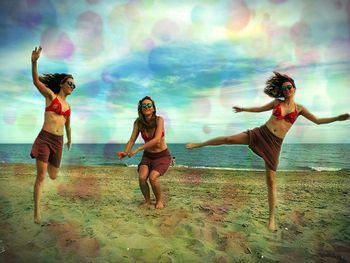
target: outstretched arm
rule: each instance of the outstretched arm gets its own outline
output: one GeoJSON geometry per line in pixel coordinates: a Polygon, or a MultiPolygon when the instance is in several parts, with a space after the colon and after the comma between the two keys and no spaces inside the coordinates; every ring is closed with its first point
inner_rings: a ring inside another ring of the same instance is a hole
{"type": "Polygon", "coordinates": [[[317,117],[309,111],[303,106],[300,105],[299,107],[301,108],[300,115],[304,116],[307,119],[311,121],[316,124],[324,124],[331,123],[337,121],[343,121],[348,120],[350,115],[346,113],[346,114],[339,115],[335,117],[323,118],[319,118],[317,117]]]}
{"type": "Polygon", "coordinates": [[[42,95],[46,98],[50,97],[52,98],[54,97],[54,93],[48,88],[39,80],[37,68],[37,60],[39,59],[42,49],[39,45],[39,48],[35,47],[35,48],[32,52],[31,60],[32,62],[32,76],[33,82],[34,84],[42,95]]]}
{"type": "Polygon", "coordinates": [[[239,107],[233,106],[233,109],[236,113],[245,111],[246,112],[262,112],[267,111],[273,109],[275,102],[275,100],[267,104],[260,107],[252,107],[248,108],[244,107],[239,107]]]}
{"type": "Polygon", "coordinates": [[[125,147],[123,152],[118,152],[117,154],[119,159],[123,159],[125,157],[129,154],[131,149],[135,143],[136,140],[139,134],[139,129],[138,129],[136,121],[135,120],[132,133],[130,138],[125,147]]]}
{"type": "Polygon", "coordinates": [[[157,120],[157,127],[156,129],[154,138],[149,141],[146,143],[138,147],[129,153],[128,156],[130,157],[138,152],[148,148],[150,148],[152,147],[161,141],[162,135],[162,133],[164,129],[164,121],[162,117],[158,116],[156,122],[157,120]]]}

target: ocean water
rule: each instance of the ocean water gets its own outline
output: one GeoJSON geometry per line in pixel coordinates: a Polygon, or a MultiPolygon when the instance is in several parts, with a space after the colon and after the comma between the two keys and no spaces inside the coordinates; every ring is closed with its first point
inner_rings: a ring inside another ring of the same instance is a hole
{"type": "MultiPolygon", "coordinates": [[[[198,168],[223,169],[242,170],[264,170],[264,163],[262,159],[254,154],[247,146],[241,145],[232,145],[200,148],[189,150],[185,149],[184,144],[167,144],[171,153],[176,159],[176,165],[180,166],[198,168]]],[[[349,160],[350,152],[350,144],[284,144],[281,152],[280,159],[279,170],[306,170],[329,171],[350,170],[350,164],[349,160]]],[[[116,152],[124,150],[125,144],[73,144],[71,151],[64,150],[62,161],[62,165],[112,165],[135,166],[140,162],[142,151],[131,158],[127,157],[120,161],[116,156],[116,152]]],[[[35,160],[30,157],[31,144],[0,144],[0,163],[35,163],[35,160]]]]}

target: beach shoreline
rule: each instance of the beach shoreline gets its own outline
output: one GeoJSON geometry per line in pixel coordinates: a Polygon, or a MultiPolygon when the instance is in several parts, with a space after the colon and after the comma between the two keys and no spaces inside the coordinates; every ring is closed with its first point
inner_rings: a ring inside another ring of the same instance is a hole
{"type": "Polygon", "coordinates": [[[0,209],[0,262],[20,262],[28,260],[43,261],[48,260],[72,262],[99,262],[103,261],[122,262],[230,262],[234,261],[247,262],[255,262],[261,260],[268,262],[300,262],[305,261],[328,262],[350,262],[350,214],[349,210],[350,175],[349,171],[308,171],[278,172],[277,177],[278,206],[276,215],[278,226],[278,232],[269,232],[266,228],[268,217],[267,190],[264,171],[240,171],[175,167],[170,167],[167,173],[160,180],[166,208],[159,210],[142,206],[142,196],[138,186],[137,168],[133,167],[113,166],[91,166],[63,165],[57,180],[45,179],[42,201],[42,225],[33,224],[33,188],[36,172],[34,164],[0,164],[0,196],[2,205],[0,209]]]}

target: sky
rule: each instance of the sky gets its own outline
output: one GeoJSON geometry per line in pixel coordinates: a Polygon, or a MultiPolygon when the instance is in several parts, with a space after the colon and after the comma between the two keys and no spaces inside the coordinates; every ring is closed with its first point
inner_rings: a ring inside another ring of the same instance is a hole
{"type": "MultiPolygon", "coordinates": [[[[239,133],[264,124],[272,112],[254,113],[233,113],[232,106],[251,107],[265,104],[273,100],[263,93],[265,82],[274,70],[289,74],[294,78],[297,87],[295,100],[319,117],[329,117],[349,112],[350,82],[350,0],[238,0],[164,1],[60,0],[14,0],[0,2],[0,55],[2,59],[0,66],[0,128],[1,132],[0,143],[32,143],[43,126],[45,100],[31,82],[31,53],[35,46],[41,45],[43,49],[38,65],[39,74],[48,73],[71,73],[74,77],[77,87],[67,99],[71,107],[72,143],[126,143],[130,136],[137,113],[137,101],[148,94],[155,102],[158,114],[164,118],[167,143],[199,142],[214,137],[239,133]]],[[[319,126],[300,116],[285,139],[285,143],[350,143],[350,121],[338,122],[319,126]]]]}

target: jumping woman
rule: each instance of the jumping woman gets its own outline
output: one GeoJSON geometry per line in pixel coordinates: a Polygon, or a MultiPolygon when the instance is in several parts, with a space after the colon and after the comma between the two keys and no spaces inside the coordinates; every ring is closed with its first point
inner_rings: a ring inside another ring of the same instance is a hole
{"type": "Polygon", "coordinates": [[[33,83],[41,94],[45,97],[46,105],[43,126],[32,147],[31,153],[31,157],[36,159],[36,164],[37,174],[34,189],[34,222],[39,224],[41,219],[40,208],[40,203],[44,181],[47,171],[50,178],[54,180],[58,174],[62,156],[64,127],[65,127],[67,138],[67,148],[70,149],[71,145],[70,111],[70,107],[65,98],[72,93],[75,88],[75,84],[72,75],[66,74],[45,74],[39,77],[37,70],[37,64],[42,48],[35,48],[32,52],[31,60],[32,62],[32,75],[33,83]]]}
{"type": "Polygon", "coordinates": [[[235,144],[242,144],[249,145],[253,152],[259,156],[265,161],[267,185],[268,189],[269,217],[268,228],[271,230],[276,230],[275,215],[275,210],[277,202],[276,181],[276,173],[279,161],[279,157],[283,140],[289,130],[300,115],[317,124],[325,124],[337,121],[343,121],[349,119],[349,114],[343,114],[335,117],[325,118],[318,118],[310,112],[303,106],[295,102],[294,98],[296,90],[296,86],[293,79],[287,75],[274,72],[274,75],[267,80],[264,92],[271,97],[276,98],[264,106],[247,108],[233,106],[234,112],[262,112],[272,110],[272,114],[268,121],[263,126],[234,135],[226,137],[218,137],[202,143],[190,143],[185,146],[188,149],[212,145],[235,144]]]}

